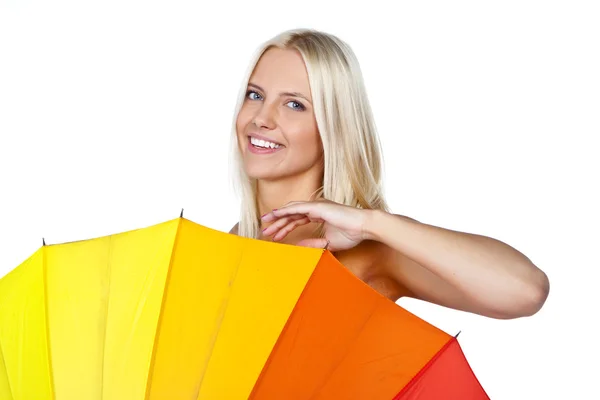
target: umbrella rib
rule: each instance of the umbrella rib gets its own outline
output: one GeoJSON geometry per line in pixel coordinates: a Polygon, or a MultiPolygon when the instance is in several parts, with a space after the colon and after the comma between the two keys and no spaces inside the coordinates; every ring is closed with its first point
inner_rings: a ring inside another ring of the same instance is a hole
{"type": "Polygon", "coordinates": [[[0,342],[0,361],[1,359],[4,366],[4,371],[6,371],[6,380],[8,384],[9,392],[11,397],[9,398],[12,400],[14,400],[14,396],[12,392],[12,389],[10,381],[8,375],[8,370],[6,366],[6,362],[5,362],[3,353],[1,339],[0,342]]]}
{"type": "Polygon", "coordinates": [[[183,219],[179,218],[176,230],[166,275],[162,299],[155,331],[154,340],[150,361],[146,383],[146,387],[144,397],[145,400],[149,400],[151,394],[152,382],[154,375],[154,371],[156,359],[156,355],[159,342],[162,321],[164,316],[164,312],[168,291],[170,284],[173,261],[173,257],[177,247],[183,219]]]}
{"type": "Polygon", "coordinates": [[[369,315],[365,320],[361,327],[354,338],[351,345],[348,346],[347,350],[344,355],[336,365],[322,382],[323,382],[315,391],[311,397],[311,399],[320,394],[323,389],[332,376],[338,371],[340,367],[351,352],[353,347],[360,336],[380,305],[381,301],[378,299],[373,309],[369,315]]]}
{"type": "MultiPolygon", "coordinates": [[[[289,332],[290,328],[290,324],[294,314],[298,312],[298,306],[302,301],[313,282],[316,268],[315,266],[297,300],[295,305],[281,331],[260,373],[248,398],[249,399],[255,399],[264,379],[266,373],[271,367],[273,356],[279,350],[281,343],[281,338],[289,332]]],[[[287,357],[289,359],[294,351],[299,333],[302,328],[304,320],[304,313],[300,317],[300,321],[294,333],[293,339],[287,357]]],[[[316,264],[318,264],[323,258],[324,251],[316,264]]]]}
{"type": "Polygon", "coordinates": [[[42,248],[42,274],[44,297],[44,310],[46,341],[47,350],[48,358],[48,370],[50,390],[53,400],[56,397],[54,381],[53,367],[51,349],[50,338],[49,315],[48,289],[47,274],[46,246],[44,242],[44,246],[42,248]]]}
{"type": "Polygon", "coordinates": [[[403,386],[393,399],[394,400],[401,400],[402,398],[416,383],[430,368],[444,353],[449,348],[452,343],[457,340],[456,337],[451,337],[444,345],[444,346],[437,351],[421,368],[415,375],[413,375],[409,382],[403,386]]]}
{"type": "Polygon", "coordinates": [[[235,270],[234,276],[232,280],[231,289],[223,307],[223,310],[219,316],[218,324],[215,330],[210,348],[209,354],[206,360],[205,367],[202,372],[199,382],[198,387],[198,392],[195,394],[196,398],[199,394],[208,369],[213,356],[218,337],[221,330],[227,313],[234,288],[234,282],[236,281],[238,273],[244,257],[244,249],[242,246],[240,257],[235,270]]]}
{"type": "Polygon", "coordinates": [[[100,379],[101,383],[100,388],[100,399],[102,400],[104,397],[104,381],[105,377],[104,374],[106,359],[106,340],[108,324],[110,304],[111,291],[112,281],[112,267],[111,263],[112,257],[112,243],[113,237],[112,234],[109,238],[108,253],[109,251],[108,258],[107,274],[108,276],[108,285],[106,307],[104,318],[104,333],[102,343],[102,359],[100,375],[101,375],[100,379]]]}

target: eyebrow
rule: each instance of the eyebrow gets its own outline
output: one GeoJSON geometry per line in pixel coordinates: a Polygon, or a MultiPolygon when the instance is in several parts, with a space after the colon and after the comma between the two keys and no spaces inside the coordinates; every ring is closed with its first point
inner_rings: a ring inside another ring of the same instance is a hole
{"type": "MultiPolygon", "coordinates": [[[[304,99],[308,102],[312,104],[312,103],[306,96],[299,92],[282,92],[281,91],[280,96],[286,96],[299,97],[304,99]]],[[[258,85],[257,85],[253,83],[250,83],[247,85],[255,88],[263,92],[265,92],[265,90],[258,85]]]]}

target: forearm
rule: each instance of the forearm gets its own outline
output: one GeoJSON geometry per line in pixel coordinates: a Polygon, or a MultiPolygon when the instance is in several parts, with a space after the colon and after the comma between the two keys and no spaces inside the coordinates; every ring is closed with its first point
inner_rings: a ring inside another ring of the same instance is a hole
{"type": "Polygon", "coordinates": [[[518,307],[526,314],[535,313],[544,302],[548,291],[548,282],[546,276],[524,255],[510,246],[498,240],[484,236],[454,231],[418,222],[402,216],[376,211],[371,214],[365,226],[365,234],[367,239],[379,241],[400,252],[441,278],[469,298],[487,306],[501,308],[518,307]]]}

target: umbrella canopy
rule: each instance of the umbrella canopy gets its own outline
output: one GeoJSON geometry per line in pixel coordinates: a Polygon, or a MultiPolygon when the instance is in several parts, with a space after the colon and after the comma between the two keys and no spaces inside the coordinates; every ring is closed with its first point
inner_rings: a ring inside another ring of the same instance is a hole
{"type": "Polygon", "coordinates": [[[339,263],[329,251],[250,239],[206,228],[182,217],[149,227],[84,241],[44,246],[0,280],[0,399],[114,400],[193,399],[488,399],[455,338],[421,319],[376,292],[339,263]]]}

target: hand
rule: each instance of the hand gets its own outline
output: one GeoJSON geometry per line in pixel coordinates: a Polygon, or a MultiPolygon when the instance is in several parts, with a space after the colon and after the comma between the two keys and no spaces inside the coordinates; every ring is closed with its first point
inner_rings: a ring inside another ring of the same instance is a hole
{"type": "Polygon", "coordinates": [[[266,236],[273,236],[273,241],[281,240],[296,228],[311,222],[323,223],[325,238],[313,238],[302,240],[296,245],[308,247],[326,248],[332,252],[349,249],[357,245],[365,239],[364,229],[367,219],[369,210],[348,206],[325,200],[318,201],[291,202],[279,209],[274,210],[261,217],[263,222],[273,222],[262,232],[266,236]]]}

